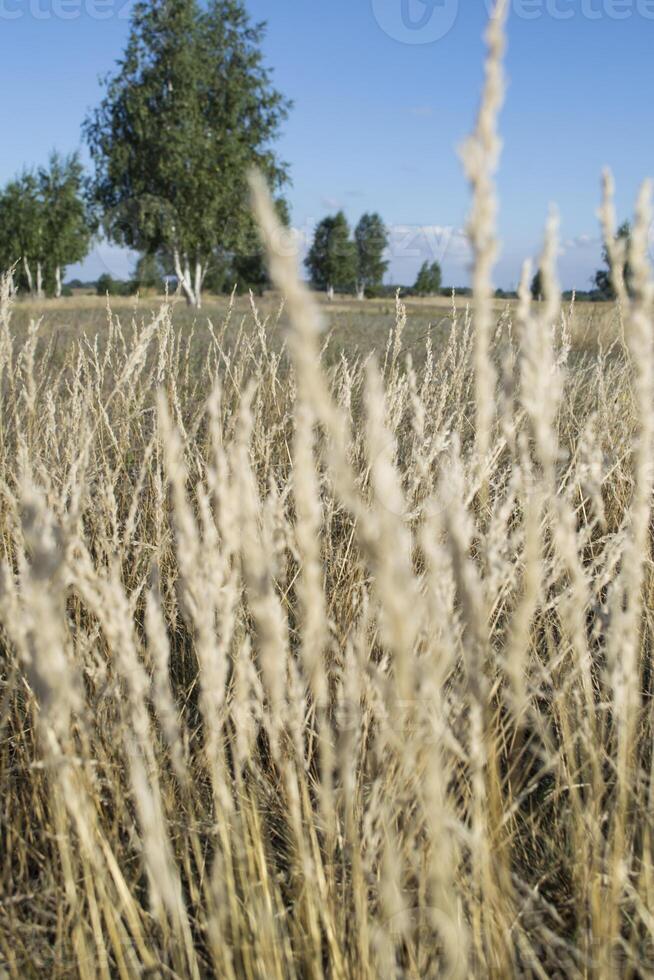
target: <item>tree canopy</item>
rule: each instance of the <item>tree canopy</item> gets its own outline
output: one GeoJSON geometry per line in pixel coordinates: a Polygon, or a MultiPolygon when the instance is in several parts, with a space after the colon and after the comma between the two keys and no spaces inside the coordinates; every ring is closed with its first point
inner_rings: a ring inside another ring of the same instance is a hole
{"type": "Polygon", "coordinates": [[[66,265],[82,260],[87,253],[92,234],[92,228],[83,190],[83,170],[77,154],[65,157],[53,152],[47,167],[42,167],[37,171],[27,170],[9,182],[0,194],[0,263],[3,268],[16,267],[17,284],[40,299],[47,284],[57,297],[62,293],[62,272],[66,265]]]}
{"type": "Polygon", "coordinates": [[[355,230],[354,236],[357,252],[357,285],[359,294],[362,299],[366,289],[381,285],[389,263],[382,257],[388,245],[388,234],[382,218],[376,213],[366,213],[361,218],[355,230]]]}
{"type": "Polygon", "coordinates": [[[194,0],[141,0],[135,5],[126,50],[114,76],[106,79],[106,97],[85,123],[85,133],[95,166],[94,195],[104,217],[106,232],[114,242],[147,253],[166,252],[189,302],[199,305],[203,281],[213,256],[222,252],[238,252],[251,226],[246,179],[249,168],[256,166],[275,189],[287,180],[287,169],[272,149],[291,104],[273,87],[270,72],[263,64],[260,48],[265,25],[250,23],[242,0],[212,0],[205,6],[194,0]]]}
{"type": "Polygon", "coordinates": [[[52,153],[48,168],[40,168],[38,176],[43,213],[47,253],[44,260],[53,272],[55,296],[60,297],[62,290],[62,270],[68,265],[82,260],[87,254],[92,235],[92,227],[87,205],[83,194],[84,174],[78,154],[63,157],[57,153],[52,153]]]}
{"type": "Polygon", "coordinates": [[[436,261],[431,262],[425,261],[419,271],[414,287],[413,291],[420,295],[434,295],[439,293],[441,287],[442,275],[440,264],[436,261]]]}
{"type": "Polygon", "coordinates": [[[31,294],[37,291],[32,264],[36,266],[43,261],[46,249],[45,236],[45,219],[42,201],[40,197],[38,180],[34,172],[26,170],[6,185],[0,197],[0,247],[3,268],[13,267],[20,263],[16,273],[19,281],[31,294]]]}
{"type": "Polygon", "coordinates": [[[533,300],[538,301],[543,297],[543,281],[542,272],[539,268],[534,275],[531,282],[530,289],[531,295],[533,300]]]}
{"type": "Polygon", "coordinates": [[[305,264],[310,274],[312,284],[316,289],[326,290],[331,297],[335,290],[344,291],[353,289],[357,275],[357,256],[356,247],[350,236],[350,230],[345,214],[341,210],[337,214],[324,218],[316,227],[313,243],[306,259],[305,264]]]}
{"type": "MultiPolygon", "coordinates": [[[[606,268],[597,271],[594,278],[595,286],[603,299],[612,300],[616,298],[616,292],[613,279],[614,275],[608,250],[605,243],[603,247],[603,258],[606,268]]],[[[630,294],[632,289],[632,270],[628,260],[628,252],[631,236],[631,227],[629,221],[624,221],[618,229],[615,236],[616,243],[624,253],[622,272],[626,289],[630,294]]]]}

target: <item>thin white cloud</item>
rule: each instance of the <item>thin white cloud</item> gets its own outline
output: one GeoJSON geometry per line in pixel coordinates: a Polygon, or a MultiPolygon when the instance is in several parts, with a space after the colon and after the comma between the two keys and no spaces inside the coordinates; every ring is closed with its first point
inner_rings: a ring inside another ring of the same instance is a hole
{"type": "Polygon", "coordinates": [[[564,250],[581,249],[596,246],[600,241],[599,236],[583,233],[563,242],[564,250]]]}

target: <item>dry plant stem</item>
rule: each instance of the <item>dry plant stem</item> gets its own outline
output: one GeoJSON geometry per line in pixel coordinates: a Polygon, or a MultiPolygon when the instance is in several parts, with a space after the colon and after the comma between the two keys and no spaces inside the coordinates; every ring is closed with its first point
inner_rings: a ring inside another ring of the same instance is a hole
{"type": "MultiPolygon", "coordinates": [[[[377,582],[387,643],[394,653],[395,689],[387,692],[390,722],[395,733],[402,720],[398,711],[412,703],[415,696],[411,662],[420,622],[420,595],[412,588],[411,545],[401,522],[405,507],[394,469],[392,439],[383,426],[385,411],[378,374],[371,369],[368,373],[368,439],[371,464],[371,475],[376,501],[375,511],[369,514],[356,505],[363,545],[369,549],[377,567],[377,582]],[[395,542],[392,548],[378,549],[378,539],[395,542]]],[[[291,347],[295,357],[299,390],[314,401],[316,416],[320,418],[334,440],[336,481],[343,491],[345,504],[356,502],[356,493],[347,461],[347,448],[343,442],[343,427],[338,410],[316,375],[317,357],[317,337],[320,323],[309,296],[298,281],[292,257],[281,256],[275,246],[280,231],[269,197],[259,181],[253,177],[254,205],[268,249],[272,276],[288,298],[288,306],[294,330],[291,347]]],[[[447,961],[456,976],[465,969],[465,946],[457,913],[438,890],[443,870],[434,880],[434,894],[439,902],[438,928],[443,928],[443,918],[448,924],[444,932],[447,961]]],[[[391,367],[395,369],[397,358],[394,354],[391,367]]],[[[405,765],[410,760],[404,750],[405,765]]]]}
{"type": "MultiPolygon", "coordinates": [[[[652,347],[652,305],[654,286],[647,257],[648,237],[652,221],[652,185],[648,181],[642,187],[637,203],[629,257],[633,278],[634,299],[627,296],[625,285],[621,289],[623,303],[627,305],[626,332],[632,362],[634,395],[638,423],[634,437],[634,484],[621,571],[616,587],[612,609],[615,618],[609,641],[617,734],[616,768],[619,790],[613,821],[613,845],[608,864],[611,886],[610,923],[608,941],[612,950],[619,939],[621,894],[627,886],[631,843],[628,831],[628,809],[630,796],[637,791],[640,777],[636,752],[640,718],[643,709],[639,680],[643,666],[639,657],[640,637],[651,512],[651,497],[654,480],[654,351],[652,347]]],[[[610,182],[607,177],[604,212],[610,214],[610,182]]],[[[612,242],[610,216],[604,225],[612,242]]],[[[608,959],[607,971],[613,964],[608,959]]]]}
{"type": "MultiPolygon", "coordinates": [[[[508,0],[497,0],[492,12],[486,34],[487,54],[483,92],[475,131],[462,148],[461,155],[473,195],[472,208],[468,223],[468,233],[473,251],[473,271],[472,275],[475,342],[475,433],[478,473],[483,474],[486,466],[495,411],[495,371],[491,358],[490,344],[493,320],[492,307],[492,269],[497,255],[496,228],[497,205],[493,177],[498,164],[501,146],[497,125],[498,116],[504,99],[504,81],[502,65],[506,45],[505,24],[509,10],[508,0]]],[[[485,476],[482,482],[483,498],[487,494],[485,476]]]]}

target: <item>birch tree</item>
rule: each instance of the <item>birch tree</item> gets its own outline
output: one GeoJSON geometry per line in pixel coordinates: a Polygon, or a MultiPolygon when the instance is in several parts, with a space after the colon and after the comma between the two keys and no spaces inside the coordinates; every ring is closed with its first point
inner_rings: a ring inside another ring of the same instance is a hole
{"type": "Polygon", "coordinates": [[[48,166],[40,169],[38,176],[40,195],[44,212],[44,230],[47,242],[47,260],[54,276],[54,295],[61,298],[63,273],[66,266],[83,260],[87,255],[92,235],[92,226],[83,191],[83,169],[77,154],[65,157],[53,152],[48,166]]]}
{"type": "Polygon", "coordinates": [[[354,287],[357,275],[357,255],[355,243],[350,239],[350,230],[345,214],[341,210],[335,215],[324,218],[315,229],[313,242],[305,261],[314,288],[326,291],[329,299],[333,300],[335,291],[349,291],[354,287]]]}
{"type": "Polygon", "coordinates": [[[382,284],[389,263],[384,258],[384,253],[388,246],[388,234],[382,218],[376,213],[366,213],[361,218],[355,230],[354,236],[357,250],[357,298],[362,301],[365,297],[365,290],[382,284]]]}
{"type": "Polygon", "coordinates": [[[30,171],[24,171],[21,175],[10,181],[4,189],[0,198],[0,231],[2,243],[3,267],[15,267],[20,284],[36,299],[42,299],[44,294],[45,264],[47,260],[47,242],[45,212],[36,175],[30,171]]]}
{"type": "Polygon", "coordinates": [[[85,133],[95,168],[94,197],[103,214],[105,231],[111,240],[141,252],[166,254],[189,304],[200,307],[204,279],[214,254],[236,253],[249,222],[247,171],[256,165],[275,189],[281,187],[287,178],[287,170],[272,148],[290,104],[273,86],[269,70],[264,66],[260,48],[265,26],[251,24],[241,0],[211,0],[203,6],[195,0],[150,0],[135,4],[126,50],[115,74],[106,80],[104,100],[85,122],[85,133]]]}
{"type": "Polygon", "coordinates": [[[419,295],[425,296],[436,295],[439,293],[442,281],[442,273],[440,265],[437,261],[430,262],[426,260],[419,270],[413,291],[419,295]]]}

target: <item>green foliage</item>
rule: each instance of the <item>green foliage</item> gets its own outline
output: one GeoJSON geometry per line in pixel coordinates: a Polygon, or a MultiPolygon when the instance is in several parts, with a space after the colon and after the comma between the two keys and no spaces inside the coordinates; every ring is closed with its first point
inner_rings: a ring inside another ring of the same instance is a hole
{"type": "Polygon", "coordinates": [[[230,294],[234,286],[234,276],[232,264],[232,256],[217,252],[212,258],[205,277],[204,286],[205,290],[210,293],[216,295],[230,294]]]}
{"type": "Polygon", "coordinates": [[[425,261],[422,266],[418,274],[413,290],[416,294],[425,296],[432,295],[438,295],[441,289],[442,275],[440,264],[436,261],[431,262],[425,261]]]}
{"type": "Polygon", "coordinates": [[[315,231],[313,244],[305,261],[314,288],[324,290],[350,291],[354,286],[357,275],[357,252],[355,243],[351,241],[349,226],[344,212],[340,211],[335,215],[324,218],[318,225],[315,231]]]}
{"type": "Polygon", "coordinates": [[[126,51],[115,75],[107,80],[105,99],[85,123],[85,132],[95,167],[94,194],[112,241],[148,253],[165,251],[172,257],[190,302],[198,300],[193,294],[217,250],[237,254],[252,227],[246,181],[248,170],[255,165],[275,188],[287,180],[287,169],[271,148],[290,105],[271,84],[270,72],[263,66],[260,48],[265,25],[251,25],[241,0],[211,0],[206,6],[192,0],[149,0],[135,5],[126,51]],[[190,273],[198,268],[200,280],[191,287],[190,273]]]}
{"type": "MultiPolygon", "coordinates": [[[[616,293],[613,280],[613,272],[607,246],[603,246],[603,258],[606,268],[597,271],[593,280],[602,300],[612,300],[616,298],[616,293]]],[[[631,239],[631,227],[628,221],[624,221],[615,234],[615,240],[618,246],[625,251],[622,272],[627,291],[631,296],[633,289],[633,277],[632,270],[627,257],[631,239]]]]}
{"type": "MultiPolygon", "coordinates": [[[[262,244],[259,234],[252,223],[238,251],[230,253],[218,248],[215,252],[208,267],[205,279],[205,288],[208,292],[219,295],[224,294],[231,294],[234,289],[239,296],[250,291],[261,296],[271,285],[262,244]]],[[[288,202],[280,196],[275,202],[277,213],[284,228],[290,229],[290,211],[288,202]]]]}
{"type": "Polygon", "coordinates": [[[96,285],[96,291],[98,296],[126,296],[133,295],[137,290],[137,283],[133,281],[127,281],[115,280],[110,274],[103,274],[98,279],[96,285]]]}
{"type": "Polygon", "coordinates": [[[388,245],[388,233],[381,217],[376,213],[367,213],[362,216],[355,230],[354,236],[357,253],[357,279],[360,286],[366,290],[381,285],[389,263],[383,258],[383,254],[388,245]]]}
{"type": "Polygon", "coordinates": [[[530,288],[531,293],[533,300],[537,301],[541,300],[543,293],[543,286],[542,273],[539,268],[533,277],[530,288]]]}
{"type": "Polygon", "coordinates": [[[19,288],[39,294],[45,284],[50,291],[60,292],[62,275],[66,265],[82,260],[87,253],[92,234],[91,222],[83,194],[83,170],[77,154],[65,158],[53,152],[48,167],[39,168],[38,172],[26,171],[8,183],[0,195],[0,264],[4,269],[15,265],[15,280],[19,288]]]}
{"type": "Polygon", "coordinates": [[[365,296],[369,299],[390,299],[394,298],[399,288],[405,295],[407,292],[406,288],[392,284],[386,285],[382,284],[370,286],[365,288],[365,296]]]}
{"type": "Polygon", "coordinates": [[[44,218],[44,229],[47,245],[47,253],[44,259],[51,268],[62,270],[68,265],[81,261],[87,255],[92,235],[92,225],[84,194],[84,174],[78,153],[64,158],[56,152],[51,155],[48,167],[39,168],[38,180],[44,218]]]}
{"type": "Polygon", "coordinates": [[[162,290],[165,273],[159,256],[146,253],[139,258],[136,264],[133,275],[133,281],[137,290],[149,289],[162,290]]]}
{"type": "Polygon", "coordinates": [[[44,262],[47,255],[46,219],[43,203],[39,193],[39,182],[37,176],[31,171],[26,171],[7,184],[0,197],[0,256],[2,269],[16,265],[16,277],[19,287],[33,289],[33,282],[31,278],[30,262],[44,262]]]}
{"type": "MultiPolygon", "coordinates": [[[[227,269],[227,279],[229,292],[235,285],[239,293],[250,291],[260,295],[271,285],[262,244],[258,234],[253,226],[253,233],[249,240],[251,244],[245,244],[240,251],[233,255],[227,269]]],[[[287,230],[290,226],[290,209],[287,200],[280,196],[275,202],[276,211],[281,222],[287,230]]]]}

